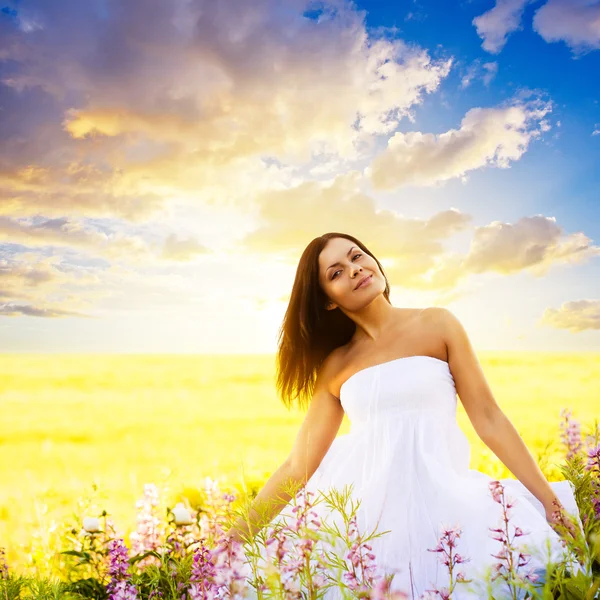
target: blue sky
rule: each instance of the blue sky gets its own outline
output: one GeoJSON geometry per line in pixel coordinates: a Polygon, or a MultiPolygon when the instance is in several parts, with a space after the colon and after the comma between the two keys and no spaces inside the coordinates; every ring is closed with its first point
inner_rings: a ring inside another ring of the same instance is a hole
{"type": "Polygon", "coordinates": [[[475,0],[468,2],[336,2],[324,3],[230,0],[208,5],[196,0],[170,2],[22,1],[0,3],[0,178],[3,201],[0,205],[0,352],[273,352],[300,254],[314,236],[336,229],[357,235],[385,263],[395,306],[445,305],[461,319],[479,350],[600,350],[600,3],[587,0],[475,0]]]}

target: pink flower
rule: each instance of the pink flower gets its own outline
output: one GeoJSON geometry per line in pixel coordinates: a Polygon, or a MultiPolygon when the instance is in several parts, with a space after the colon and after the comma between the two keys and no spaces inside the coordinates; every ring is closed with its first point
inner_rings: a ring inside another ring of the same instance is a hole
{"type": "Polygon", "coordinates": [[[430,598],[436,598],[449,599],[457,583],[461,582],[465,583],[471,580],[465,579],[464,573],[460,572],[455,579],[454,572],[456,565],[470,561],[470,559],[462,556],[455,551],[458,540],[462,534],[462,530],[457,524],[454,527],[442,526],[442,530],[436,547],[427,551],[435,552],[440,554],[440,562],[447,567],[449,574],[449,587],[435,588],[430,590],[426,590],[430,598]]]}
{"type": "MultiPolygon", "coordinates": [[[[132,546],[132,555],[138,555],[153,550],[157,550],[161,544],[161,522],[157,514],[157,507],[159,503],[158,489],[155,484],[145,484],[144,487],[143,497],[136,503],[137,512],[137,527],[136,531],[131,533],[130,538],[132,546]]],[[[157,564],[158,560],[154,557],[150,556],[138,562],[138,569],[149,564],[157,564]]]]}
{"type": "Polygon", "coordinates": [[[515,505],[515,501],[508,501],[505,495],[504,486],[498,481],[492,481],[489,485],[490,491],[495,502],[499,503],[502,507],[501,526],[496,528],[489,528],[493,535],[491,537],[501,543],[500,551],[491,555],[499,561],[492,566],[494,574],[490,580],[494,581],[500,579],[504,580],[513,598],[518,590],[517,582],[523,579],[518,572],[518,569],[527,565],[531,557],[513,544],[514,540],[530,533],[515,525],[512,537],[509,528],[510,520],[509,509],[515,505]]]}
{"type": "Polygon", "coordinates": [[[581,427],[579,421],[572,419],[572,414],[570,410],[565,408],[561,410],[560,416],[564,418],[560,425],[561,431],[561,439],[567,450],[566,458],[570,459],[575,455],[581,451],[582,447],[581,427]]]}

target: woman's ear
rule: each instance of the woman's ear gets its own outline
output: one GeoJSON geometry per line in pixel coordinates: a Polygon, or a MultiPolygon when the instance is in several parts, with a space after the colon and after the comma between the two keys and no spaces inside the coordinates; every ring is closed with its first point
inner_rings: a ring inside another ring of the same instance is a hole
{"type": "Polygon", "coordinates": [[[328,301],[326,305],[326,310],[332,310],[338,307],[337,306],[337,305],[332,302],[333,301],[328,301]]]}

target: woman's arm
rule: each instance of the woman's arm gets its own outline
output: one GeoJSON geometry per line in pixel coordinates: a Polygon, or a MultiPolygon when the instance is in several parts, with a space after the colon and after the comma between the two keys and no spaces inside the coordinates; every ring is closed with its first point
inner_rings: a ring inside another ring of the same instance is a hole
{"type": "Polygon", "coordinates": [[[279,468],[275,471],[257,495],[249,508],[249,523],[241,516],[232,528],[227,532],[227,536],[239,542],[250,539],[274,518],[293,497],[287,490],[302,487],[312,477],[335,438],[343,419],[344,411],[338,399],[328,391],[329,382],[336,372],[334,352],[327,357],[320,369],[315,384],[315,389],[308,410],[289,455],[279,468]]]}
{"type": "Polygon", "coordinates": [[[476,432],[482,440],[523,484],[544,506],[547,518],[551,518],[552,514],[557,508],[564,510],[558,498],[516,429],[498,405],[487,382],[483,371],[464,328],[458,319],[446,308],[438,308],[436,317],[439,321],[438,325],[443,333],[448,351],[449,363],[459,397],[476,432]]]}

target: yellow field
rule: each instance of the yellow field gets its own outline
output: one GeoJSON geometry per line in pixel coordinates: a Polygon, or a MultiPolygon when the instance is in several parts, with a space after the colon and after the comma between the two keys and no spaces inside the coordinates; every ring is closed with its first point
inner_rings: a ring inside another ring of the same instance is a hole
{"type": "MultiPolygon", "coordinates": [[[[247,479],[265,480],[287,455],[303,416],[300,412],[287,412],[274,393],[274,356],[225,356],[0,355],[2,406],[0,425],[1,460],[0,475],[0,545],[7,548],[9,565],[24,572],[31,563],[31,552],[42,552],[56,525],[76,511],[78,499],[89,492],[94,481],[101,491],[101,508],[106,508],[124,533],[135,527],[135,504],[146,482],[167,483],[173,495],[186,486],[201,487],[205,476],[240,481],[243,471],[247,479]]],[[[498,402],[520,432],[534,455],[540,453],[548,441],[558,442],[559,411],[569,406],[585,428],[600,416],[600,354],[480,353],[481,362],[498,402]]],[[[478,439],[459,404],[458,421],[472,443],[471,466],[498,477],[511,476],[478,439]]],[[[553,480],[558,472],[551,464],[561,459],[561,452],[555,452],[546,471],[553,480]]],[[[345,419],[339,434],[347,433],[349,423],[345,419]]]]}

